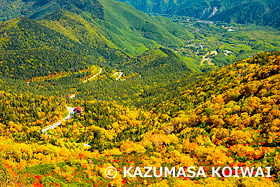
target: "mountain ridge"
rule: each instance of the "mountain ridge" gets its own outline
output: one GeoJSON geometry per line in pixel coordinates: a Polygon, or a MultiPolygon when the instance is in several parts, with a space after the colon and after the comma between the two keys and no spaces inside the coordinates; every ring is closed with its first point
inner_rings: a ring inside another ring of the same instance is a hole
{"type": "Polygon", "coordinates": [[[0,49],[2,52],[0,56],[1,66],[1,72],[6,76],[16,78],[24,77],[24,79],[32,79],[32,77],[44,77],[50,74],[59,74],[69,71],[76,71],[83,70],[93,65],[106,66],[108,70],[118,67],[134,55],[138,55],[150,49],[162,47],[177,46],[183,46],[185,40],[192,37],[185,28],[178,26],[167,19],[162,17],[156,17],[152,18],[145,14],[124,3],[107,0],[97,1],[81,1],[72,0],[66,4],[64,0],[50,1],[32,1],[24,1],[38,11],[29,15],[32,19],[27,16],[23,16],[1,23],[0,32],[1,32],[0,45],[0,49]],[[53,3],[59,3],[63,5],[62,8],[54,9],[50,9],[49,12],[37,13],[49,5],[53,3]],[[50,70],[46,70],[48,66],[51,66],[50,70]],[[32,55],[25,54],[30,52],[32,55]],[[10,64],[8,61],[14,61],[10,64]],[[25,69],[19,68],[25,66],[25,69]],[[54,67],[56,63],[58,67],[54,67]]]}
{"type": "Polygon", "coordinates": [[[147,0],[143,1],[137,0],[118,0],[130,4],[138,9],[143,11],[147,13],[156,14],[166,14],[191,17],[206,20],[218,21],[233,22],[242,24],[247,23],[251,23],[259,25],[266,25],[278,28],[280,27],[280,23],[278,19],[278,10],[280,6],[279,1],[273,0],[253,0],[255,1],[243,0],[234,1],[228,0],[209,0],[211,1],[201,0],[197,1],[185,0],[174,1],[172,0],[168,1],[160,0],[147,0]],[[270,22],[271,18],[274,22],[270,22]]]}

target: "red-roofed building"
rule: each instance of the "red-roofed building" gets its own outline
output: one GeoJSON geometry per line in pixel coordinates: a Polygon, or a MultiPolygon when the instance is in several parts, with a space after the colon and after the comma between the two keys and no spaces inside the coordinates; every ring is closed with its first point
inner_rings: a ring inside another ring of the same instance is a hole
{"type": "Polygon", "coordinates": [[[74,113],[78,114],[76,115],[81,115],[82,111],[82,108],[81,107],[77,107],[74,109],[74,113]]]}

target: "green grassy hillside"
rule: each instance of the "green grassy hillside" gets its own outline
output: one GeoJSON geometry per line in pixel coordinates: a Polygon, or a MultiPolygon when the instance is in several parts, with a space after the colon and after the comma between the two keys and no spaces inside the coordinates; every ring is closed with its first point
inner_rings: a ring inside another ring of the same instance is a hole
{"type": "MultiPolygon", "coordinates": [[[[90,35],[97,44],[91,44],[89,39],[86,43],[81,40],[85,38],[72,38],[62,32],[58,32],[43,25],[39,22],[25,18],[21,18],[6,22],[1,24],[0,32],[1,30],[0,47],[1,52],[0,59],[0,71],[3,76],[22,79],[29,79],[36,76],[48,76],[46,75],[71,71],[74,72],[84,69],[95,64],[102,64],[101,58],[111,61],[118,61],[118,63],[124,60],[126,55],[119,50],[118,50],[108,41],[103,37],[98,35],[95,39],[92,32],[90,35]]],[[[89,37],[89,35],[83,34],[78,36],[89,37]]]]}
{"type": "MultiPolygon", "coordinates": [[[[67,34],[62,29],[68,29],[76,23],[82,25],[83,29],[94,33],[95,37],[101,35],[116,46],[122,49],[131,55],[139,54],[151,48],[163,46],[168,47],[177,46],[181,46],[184,44],[184,40],[189,39],[192,37],[184,28],[176,25],[165,18],[152,18],[130,6],[124,3],[117,2],[110,0],[80,1],[76,0],[68,1],[64,0],[44,1],[35,0],[25,1],[20,0],[19,2],[7,1],[1,2],[2,7],[0,21],[10,20],[19,16],[25,16],[32,19],[43,20],[44,24],[51,28],[64,34],[67,34]],[[65,19],[68,24],[68,28],[65,24],[65,19]]],[[[78,30],[82,28],[76,28],[75,35],[78,32],[85,34],[84,31],[78,30]]],[[[72,33],[67,32],[68,36],[75,34],[71,31],[72,33]]]]}
{"type": "MultiPolygon", "coordinates": [[[[105,8],[105,21],[109,22],[108,27],[109,33],[114,39],[114,36],[122,40],[122,45],[128,44],[137,42],[136,46],[140,43],[144,44],[146,43],[150,43],[154,41],[159,44],[166,47],[179,46],[184,44],[184,41],[181,39],[187,39],[191,38],[191,36],[186,29],[174,24],[167,19],[162,17],[158,17],[152,18],[142,12],[133,9],[128,5],[123,3],[115,2],[107,0],[100,1],[105,8]]],[[[127,46],[122,46],[125,47],[127,50],[127,46]]]]}
{"type": "Polygon", "coordinates": [[[160,17],[156,17],[152,18],[124,3],[116,2],[110,0],[90,1],[68,1],[58,0],[53,2],[41,1],[25,1],[20,4],[14,4],[11,2],[1,3],[7,8],[2,10],[3,14],[8,13],[12,4],[15,9],[18,6],[22,8],[26,6],[30,11],[25,14],[23,10],[21,13],[30,18],[21,17],[1,23],[0,32],[1,36],[0,41],[0,48],[1,52],[0,59],[1,63],[0,67],[0,71],[5,77],[27,79],[40,76],[46,76],[59,73],[70,72],[75,72],[86,69],[92,65],[106,66],[108,71],[112,68],[116,68],[120,66],[132,56],[136,55],[153,48],[163,47],[179,47],[184,45],[184,41],[192,37],[184,28],[173,23],[166,18],[160,17]],[[50,8],[53,6],[58,8],[50,8]]]}

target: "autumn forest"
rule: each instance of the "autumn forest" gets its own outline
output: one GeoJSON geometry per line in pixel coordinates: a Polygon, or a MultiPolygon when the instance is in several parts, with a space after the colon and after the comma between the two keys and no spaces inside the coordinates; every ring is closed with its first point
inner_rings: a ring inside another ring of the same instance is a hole
{"type": "Polygon", "coordinates": [[[0,186],[30,187],[121,186],[147,186],[151,187],[186,186],[279,186],[280,182],[280,46],[279,23],[266,22],[268,18],[272,20],[280,14],[272,14],[279,3],[273,0],[250,2],[243,0],[233,3],[226,0],[210,1],[201,1],[193,6],[188,0],[170,1],[170,7],[158,0],[158,8],[146,2],[145,6],[134,1],[121,2],[110,0],[55,0],[50,2],[43,0],[5,0],[0,3],[0,186]],[[154,174],[159,176],[162,171],[158,168],[193,168],[194,173],[204,172],[205,176],[199,174],[191,176],[182,174],[156,177],[144,177],[134,168],[147,166],[157,168],[154,174]],[[244,16],[248,7],[256,11],[247,13],[255,15],[249,20],[233,21],[244,16]],[[117,172],[113,178],[108,177],[107,167],[113,167],[117,172]],[[139,173],[135,176],[125,176],[129,167],[133,168],[130,173],[139,173]],[[216,176],[212,176],[214,168],[220,168],[216,176]],[[264,168],[262,173],[256,168],[264,168]],[[233,171],[229,168],[240,168],[233,171]]]}

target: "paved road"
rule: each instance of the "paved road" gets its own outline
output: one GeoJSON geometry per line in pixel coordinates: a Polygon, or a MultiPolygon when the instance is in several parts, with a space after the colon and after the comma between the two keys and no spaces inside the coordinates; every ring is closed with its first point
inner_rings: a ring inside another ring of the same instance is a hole
{"type": "MultiPolygon", "coordinates": [[[[43,134],[47,135],[45,132],[51,129],[53,129],[60,125],[61,125],[62,121],[62,120],[60,121],[59,122],[52,124],[54,125],[49,126],[46,128],[42,130],[43,134]]],[[[68,116],[66,116],[63,120],[64,121],[65,121],[71,118],[71,114],[75,108],[74,108],[67,106],[68,111],[68,113],[69,111],[68,116]]]]}
{"type": "MultiPolygon", "coordinates": [[[[53,129],[60,125],[61,125],[62,121],[61,119],[61,121],[58,122],[53,124],[53,125],[50,126],[42,130],[43,134],[47,135],[49,134],[45,133],[47,131],[51,129],[53,129]]],[[[67,116],[63,119],[63,121],[66,121],[72,117],[71,115],[73,111],[75,108],[74,108],[67,106],[68,112],[69,112],[68,115],[69,116],[67,116]]],[[[92,146],[88,144],[83,144],[85,147],[89,148],[92,146]]]]}
{"type": "Polygon", "coordinates": [[[123,74],[123,72],[117,72],[113,75],[115,75],[119,73],[121,74],[116,78],[117,81],[120,77],[121,79],[121,77],[123,74]]]}
{"type": "Polygon", "coordinates": [[[98,75],[102,72],[102,67],[99,72],[90,78],[84,81],[83,83],[85,83],[92,79],[98,75]]]}

